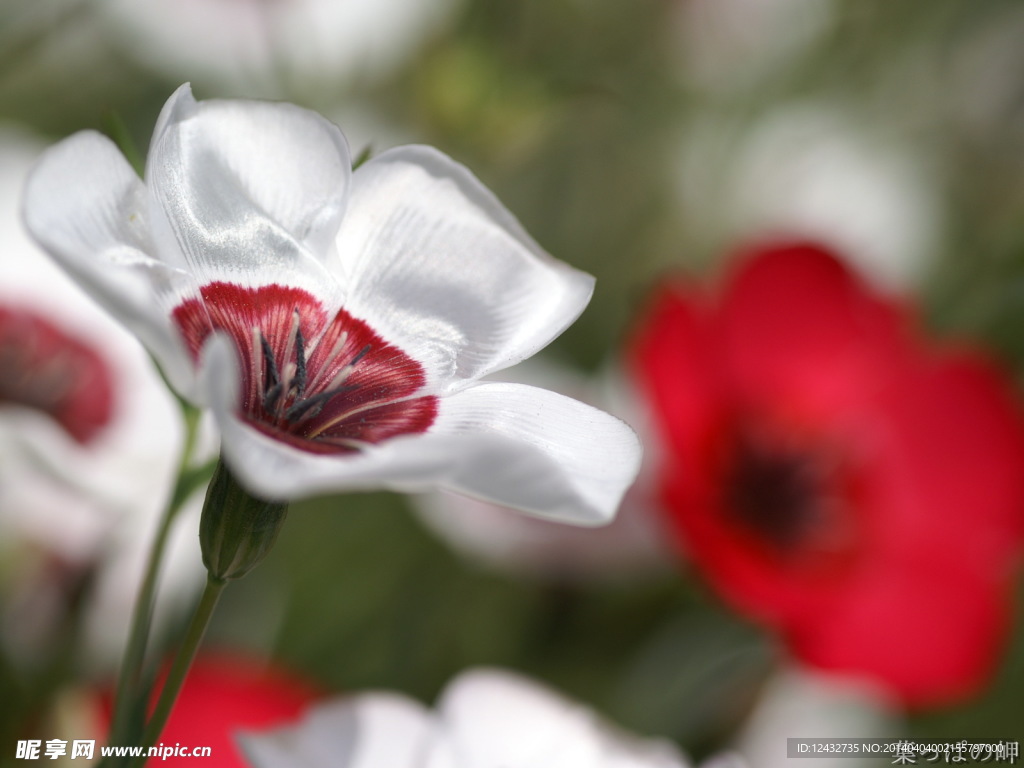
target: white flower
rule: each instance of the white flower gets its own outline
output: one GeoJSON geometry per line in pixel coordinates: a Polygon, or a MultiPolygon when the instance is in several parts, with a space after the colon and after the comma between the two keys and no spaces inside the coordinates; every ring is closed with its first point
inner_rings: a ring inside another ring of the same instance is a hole
{"type": "Polygon", "coordinates": [[[257,0],[111,0],[99,6],[122,44],[141,61],[177,80],[185,74],[248,93],[279,94],[294,86],[302,88],[304,83],[336,83],[378,78],[387,75],[411,56],[447,23],[459,3],[453,0],[257,0]]]}
{"type": "MultiPolygon", "coordinates": [[[[45,568],[37,579],[29,575],[32,552],[71,571],[95,571],[96,585],[91,613],[102,615],[102,625],[91,627],[91,651],[104,655],[123,638],[135,588],[141,576],[146,551],[176,471],[182,429],[174,402],[138,342],[101,310],[26,237],[17,213],[24,180],[41,147],[29,137],[5,127],[0,136],[0,315],[21,317],[21,330],[7,325],[0,335],[0,498],[0,555],[8,559],[7,573],[32,617],[39,618],[41,595],[51,590],[45,568]],[[81,383],[87,377],[101,378],[101,385],[81,383]],[[54,410],[46,407],[63,399],[67,404],[54,410]]],[[[181,595],[201,571],[193,534],[188,543],[192,551],[176,559],[166,581],[172,594],[181,595]]],[[[45,620],[33,629],[9,616],[9,626],[29,653],[49,627],[45,620]]]]}
{"type": "MultiPolygon", "coordinates": [[[[740,734],[737,749],[746,759],[750,768],[781,768],[792,765],[792,759],[788,758],[787,739],[884,739],[899,731],[894,709],[881,692],[854,680],[793,668],[783,670],[769,682],[748,722],[740,734]]],[[[874,758],[856,759],[841,755],[802,758],[799,764],[814,768],[853,768],[878,763],[874,758]]]]}
{"type": "Polygon", "coordinates": [[[616,730],[589,709],[524,678],[503,671],[482,669],[463,673],[446,687],[434,712],[398,694],[370,693],[332,701],[313,707],[299,724],[263,734],[243,734],[239,740],[253,768],[684,768],[688,764],[673,745],[664,740],[642,740],[616,730]]]}
{"type": "Polygon", "coordinates": [[[768,237],[805,238],[829,244],[883,285],[901,288],[919,281],[937,250],[942,219],[936,175],[926,153],[873,127],[866,117],[841,104],[811,101],[786,104],[770,111],[749,126],[713,118],[695,126],[684,147],[679,179],[684,209],[694,212],[691,231],[705,231],[716,249],[741,241],[768,237]]]}
{"type": "Polygon", "coordinates": [[[29,229],[54,257],[147,344],[181,392],[212,407],[222,435],[222,453],[239,480],[257,495],[277,501],[329,491],[384,487],[404,491],[441,487],[552,518],[587,524],[607,522],[639,469],[640,448],[633,430],[607,414],[551,392],[515,384],[479,383],[480,378],[530,357],[571,324],[589,301],[594,279],[546,255],[501,205],[466,169],[429,147],[398,147],[352,171],[346,142],[334,124],[293,105],[238,101],[195,102],[185,85],[165,105],[151,144],[144,184],[110,141],[94,132],[78,133],[47,152],[28,183],[24,211],[29,229]]]}

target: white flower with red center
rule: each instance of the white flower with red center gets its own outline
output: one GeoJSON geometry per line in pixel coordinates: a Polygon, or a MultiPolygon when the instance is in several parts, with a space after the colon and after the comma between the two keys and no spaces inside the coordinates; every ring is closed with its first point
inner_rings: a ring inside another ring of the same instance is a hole
{"type": "Polygon", "coordinates": [[[238,739],[253,768],[284,768],[299,765],[309,768],[575,768],[688,768],[689,763],[668,740],[644,739],[619,731],[590,709],[523,677],[499,670],[476,669],[464,673],[448,684],[434,711],[407,697],[389,693],[370,693],[328,701],[311,708],[299,722],[262,733],[241,733],[238,739]]]}
{"type": "Polygon", "coordinates": [[[57,325],[44,315],[17,304],[0,304],[0,405],[24,407],[50,416],[79,444],[88,445],[112,419],[114,384],[109,367],[94,348],[57,325]]]}
{"type": "Polygon", "coordinates": [[[346,141],[335,126],[318,115],[287,104],[238,101],[194,101],[187,86],[178,90],[163,110],[150,148],[145,182],[137,177],[110,140],[90,131],[76,134],[45,154],[28,184],[24,209],[28,228],[52,255],[147,344],[178,389],[197,402],[211,405],[221,430],[224,458],[243,485],[260,497],[282,500],[334,490],[446,488],[548,517],[586,524],[607,522],[639,468],[640,450],[636,435],[620,420],[563,396],[523,385],[478,381],[537,352],[572,323],[589,301],[594,279],[546,255],[502,206],[466,169],[429,147],[398,147],[352,171],[346,141]]]}

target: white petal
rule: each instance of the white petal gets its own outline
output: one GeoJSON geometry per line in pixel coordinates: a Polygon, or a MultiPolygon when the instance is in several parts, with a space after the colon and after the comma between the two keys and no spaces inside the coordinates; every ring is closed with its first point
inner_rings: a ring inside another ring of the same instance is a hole
{"type": "MultiPolygon", "coordinates": [[[[47,417],[16,409],[0,409],[0,548],[24,548],[26,535],[34,539],[33,549],[57,554],[64,561],[94,560],[97,568],[85,615],[82,657],[91,670],[107,674],[121,653],[134,599],[145,565],[146,547],[174,480],[183,436],[178,409],[136,338],[105,312],[25,235],[19,216],[26,175],[41,153],[33,138],[0,128],[0,255],[0,302],[40,313],[93,347],[110,367],[115,387],[115,406],[110,423],[86,447],[75,443],[47,417]]],[[[184,524],[174,531],[166,569],[161,578],[161,614],[164,620],[177,616],[191,598],[203,572],[195,536],[197,516],[189,537],[184,524]]],[[[19,587],[41,575],[20,569],[15,580],[19,587]]]]}
{"type": "MultiPolygon", "coordinates": [[[[586,529],[509,513],[508,508],[457,494],[442,492],[412,496],[413,509],[428,527],[460,553],[481,564],[522,576],[533,576],[563,582],[641,578],[662,574],[668,567],[675,567],[676,554],[668,551],[661,528],[657,523],[652,477],[646,483],[644,470],[625,496],[615,520],[605,527],[586,529]]],[[[559,391],[620,416],[630,409],[637,410],[623,393],[615,392],[615,399],[605,393],[618,389],[609,383],[615,372],[609,371],[592,380],[545,357],[543,352],[499,374],[503,380],[559,391]]],[[[624,420],[636,429],[638,423],[633,415],[624,420]]]]}
{"type": "Polygon", "coordinates": [[[169,309],[196,289],[189,275],[154,259],[148,224],[145,187],[111,140],[97,133],[88,131],[73,135],[42,154],[26,185],[22,216],[30,233],[87,291],[136,334],[157,357],[174,384],[186,394],[192,390],[192,365],[169,318],[169,309]]]}
{"type": "Polygon", "coordinates": [[[440,390],[459,388],[476,379],[519,362],[545,346],[575,320],[587,304],[593,289],[593,278],[548,256],[523,230],[511,214],[463,167],[432,148],[411,146],[389,150],[360,167],[354,174],[351,200],[337,240],[348,309],[426,365],[432,384],[440,390]]]}
{"type": "Polygon", "coordinates": [[[512,383],[483,383],[442,400],[440,419],[430,431],[472,441],[482,435],[500,439],[484,454],[467,456],[467,465],[455,476],[445,481],[443,486],[475,497],[529,511],[541,517],[586,525],[601,525],[610,521],[641,466],[642,450],[638,437],[628,425],[603,411],[548,390],[512,383]]]}
{"type": "Polygon", "coordinates": [[[659,740],[642,740],[614,730],[593,712],[532,681],[507,672],[483,669],[465,673],[448,685],[434,714],[404,695],[373,693],[335,700],[314,708],[296,725],[261,734],[241,734],[238,738],[253,768],[685,768],[687,764],[673,744],[659,740]]]}
{"type": "MultiPolygon", "coordinates": [[[[666,739],[639,739],[632,737],[621,737],[612,743],[614,732],[605,733],[608,747],[600,768],[689,768],[689,763],[682,755],[677,747],[666,739]]],[[[746,768],[738,765],[722,765],[717,768],[746,768]]]]}
{"type": "MultiPolygon", "coordinates": [[[[572,546],[582,537],[589,542],[596,535],[602,538],[613,537],[617,544],[622,542],[614,533],[626,519],[621,512],[613,524],[597,529],[581,528],[510,513],[509,509],[489,502],[446,491],[411,495],[411,509],[430,530],[460,553],[482,564],[495,565],[517,574],[542,572],[545,577],[559,579],[568,571],[575,574],[577,547],[572,546]]],[[[585,380],[580,374],[549,359],[542,352],[500,373],[502,380],[550,389],[581,398],[586,388],[585,380]]],[[[595,558],[596,570],[602,574],[616,571],[607,561],[614,558],[595,558]]]]}
{"type": "Polygon", "coordinates": [[[496,670],[475,670],[461,675],[449,684],[438,703],[438,710],[452,744],[452,751],[460,756],[460,764],[477,768],[592,768],[600,765],[599,739],[595,735],[593,715],[586,709],[527,679],[496,670]]]}
{"type": "MultiPolygon", "coordinates": [[[[891,738],[903,729],[899,713],[888,692],[852,676],[835,675],[806,670],[790,665],[779,670],[763,689],[756,707],[742,729],[736,745],[740,754],[753,766],[775,768],[792,765],[793,760],[787,757],[787,738],[820,738],[843,739],[854,735],[860,738],[891,738]]],[[[826,768],[840,768],[851,763],[841,754],[825,754],[814,760],[812,764],[826,768]]]]}
{"type": "Polygon", "coordinates": [[[178,89],[165,106],[155,130],[147,165],[147,179],[155,203],[151,211],[155,240],[165,260],[193,272],[205,282],[219,279],[246,284],[286,283],[301,286],[322,297],[325,287],[335,283],[321,262],[329,255],[345,206],[351,172],[347,144],[339,129],[321,116],[290,104],[234,100],[195,101],[187,84],[178,89]]]}
{"type": "Polygon", "coordinates": [[[499,670],[480,669],[464,673],[450,683],[442,695],[438,709],[453,752],[460,757],[459,764],[476,768],[683,768],[687,765],[673,744],[660,740],[644,740],[616,731],[591,710],[525,678],[499,670]]]}
{"type": "Polygon", "coordinates": [[[297,725],[263,733],[244,733],[236,736],[253,768],[418,768],[432,725],[432,716],[421,704],[403,696],[385,693],[371,693],[334,700],[312,708],[297,725]]]}
{"type": "Polygon", "coordinates": [[[394,438],[355,454],[324,456],[295,449],[250,427],[236,415],[239,386],[236,356],[230,341],[218,335],[205,345],[203,361],[203,384],[222,435],[223,454],[240,481],[254,493],[268,499],[294,499],[326,492],[385,488],[401,492],[445,488],[525,511],[540,517],[581,525],[607,524],[640,467],[641,447],[630,427],[599,410],[545,390],[510,384],[483,384],[441,400],[439,417],[427,433],[394,438]]]}

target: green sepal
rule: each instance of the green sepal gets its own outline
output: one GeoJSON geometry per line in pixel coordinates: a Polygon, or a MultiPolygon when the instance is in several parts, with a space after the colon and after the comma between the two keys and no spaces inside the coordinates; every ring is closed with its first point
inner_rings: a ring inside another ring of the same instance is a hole
{"type": "Polygon", "coordinates": [[[217,465],[207,493],[200,523],[200,539],[203,561],[211,578],[222,581],[241,578],[254,568],[269,552],[275,541],[286,516],[288,505],[284,502],[272,502],[254,496],[240,486],[222,460],[217,465]]]}

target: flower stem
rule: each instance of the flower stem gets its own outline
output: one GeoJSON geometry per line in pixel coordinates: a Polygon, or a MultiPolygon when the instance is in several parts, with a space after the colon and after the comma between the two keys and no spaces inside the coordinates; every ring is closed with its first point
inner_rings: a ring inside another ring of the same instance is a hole
{"type": "Polygon", "coordinates": [[[227,581],[208,576],[205,588],[181,646],[178,651],[164,684],[158,702],[141,741],[142,753],[131,765],[136,766],[143,766],[147,759],[148,749],[156,743],[162,733],[186,678],[218,601],[227,581]]]}
{"type": "Polygon", "coordinates": [[[198,431],[199,410],[183,404],[183,415],[185,423],[185,436],[175,488],[162,517],[160,527],[152,544],[143,581],[135,602],[129,638],[121,664],[109,739],[110,744],[129,743],[135,731],[132,722],[145,707],[147,692],[138,690],[152,617],[155,592],[166,544],[172,525],[185,501],[203,480],[204,468],[192,469],[190,465],[198,431]]]}
{"type": "Polygon", "coordinates": [[[163,518],[160,528],[152,545],[146,573],[135,603],[131,631],[122,662],[115,699],[115,707],[108,741],[112,744],[123,742],[131,730],[131,721],[140,703],[137,689],[145,654],[145,649],[151,623],[154,595],[158,572],[169,531],[176,512],[173,505],[169,505],[163,518]]]}

